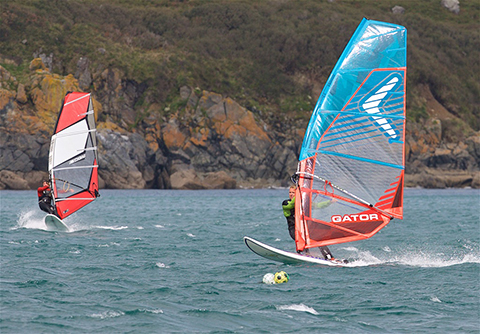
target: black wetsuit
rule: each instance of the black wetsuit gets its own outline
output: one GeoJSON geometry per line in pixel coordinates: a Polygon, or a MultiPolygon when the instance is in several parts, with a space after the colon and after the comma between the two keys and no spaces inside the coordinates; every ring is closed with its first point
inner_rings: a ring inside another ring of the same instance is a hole
{"type": "Polygon", "coordinates": [[[39,206],[41,210],[47,212],[47,213],[56,215],[56,211],[54,207],[53,207],[51,203],[52,201],[51,193],[51,189],[48,186],[37,188],[37,192],[39,200],[39,206]]]}

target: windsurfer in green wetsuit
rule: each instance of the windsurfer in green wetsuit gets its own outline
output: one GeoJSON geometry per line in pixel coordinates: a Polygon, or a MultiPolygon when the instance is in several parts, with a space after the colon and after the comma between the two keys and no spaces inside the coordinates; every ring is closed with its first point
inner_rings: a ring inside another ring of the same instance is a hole
{"type": "MultiPolygon", "coordinates": [[[[289,189],[289,199],[283,201],[282,206],[284,215],[287,221],[289,233],[292,239],[295,240],[295,196],[296,186],[292,185],[289,189]]],[[[332,254],[327,246],[321,246],[323,247],[318,247],[321,253],[325,260],[335,260],[332,254]]],[[[319,209],[324,208],[330,205],[334,200],[326,201],[316,204],[315,208],[319,209]]]]}
{"type": "Polygon", "coordinates": [[[283,201],[282,206],[284,215],[286,218],[288,226],[289,233],[292,239],[295,240],[295,193],[296,187],[292,185],[289,189],[289,199],[283,201]]]}

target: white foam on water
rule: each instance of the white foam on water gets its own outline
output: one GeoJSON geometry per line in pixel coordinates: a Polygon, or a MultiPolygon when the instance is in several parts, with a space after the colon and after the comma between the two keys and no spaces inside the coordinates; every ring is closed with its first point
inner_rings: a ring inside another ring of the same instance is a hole
{"type": "Polygon", "coordinates": [[[162,314],[164,313],[163,310],[159,309],[140,309],[139,311],[147,313],[158,314],[162,314]]]}
{"type": "Polygon", "coordinates": [[[348,247],[344,247],[343,249],[355,254],[349,257],[349,259],[354,259],[344,266],[351,267],[362,267],[382,264],[387,262],[375,256],[369,251],[360,251],[355,247],[352,246],[348,247]]]}
{"type": "Polygon", "coordinates": [[[23,211],[18,214],[17,222],[16,226],[12,227],[11,230],[15,230],[21,228],[32,229],[36,229],[47,230],[44,220],[45,214],[38,210],[32,210],[28,211],[23,211]]]}
{"type": "Polygon", "coordinates": [[[128,226],[92,226],[92,228],[102,229],[111,230],[119,230],[128,229],[128,226]]]}
{"type": "Polygon", "coordinates": [[[346,247],[342,249],[355,253],[348,258],[353,259],[345,266],[352,267],[357,267],[379,265],[383,264],[394,265],[403,265],[417,267],[431,267],[435,268],[442,267],[446,267],[468,263],[480,263],[480,255],[478,251],[473,248],[464,248],[468,249],[468,253],[459,255],[450,252],[449,250],[442,252],[427,250],[415,250],[393,251],[387,246],[383,247],[384,254],[374,255],[369,251],[361,251],[354,247],[346,247]]]}
{"type": "Polygon", "coordinates": [[[157,262],[156,265],[158,268],[170,268],[170,267],[166,265],[167,264],[161,262],[157,262]]]}
{"type": "Polygon", "coordinates": [[[99,319],[114,318],[124,315],[126,313],[119,311],[104,311],[106,312],[92,314],[90,317],[99,319]]]}
{"type": "Polygon", "coordinates": [[[68,226],[69,230],[68,232],[72,232],[83,231],[91,229],[91,226],[86,225],[83,223],[76,221],[76,218],[78,217],[73,218],[71,215],[64,223],[68,226]]]}
{"type": "Polygon", "coordinates": [[[311,313],[311,314],[318,315],[319,313],[314,309],[310,307],[305,305],[302,303],[303,304],[298,304],[286,305],[276,306],[276,309],[279,310],[291,310],[295,311],[311,313]]]}
{"type": "Polygon", "coordinates": [[[470,263],[480,263],[480,258],[478,254],[466,254],[458,256],[454,254],[448,255],[441,253],[430,253],[421,251],[417,252],[412,251],[404,254],[398,255],[392,259],[401,264],[413,266],[418,267],[447,267],[461,264],[470,263]]]}
{"type": "Polygon", "coordinates": [[[101,244],[96,247],[106,247],[115,246],[119,246],[120,244],[115,242],[111,242],[108,244],[101,244]]]}
{"type": "MultiPolygon", "coordinates": [[[[18,214],[18,218],[15,226],[10,229],[14,230],[22,228],[31,229],[36,229],[48,231],[44,221],[46,215],[47,214],[39,210],[31,210],[27,211],[23,211],[18,214]]],[[[93,227],[77,221],[78,217],[73,218],[72,216],[66,218],[65,223],[70,231],[61,233],[70,233],[80,231],[88,230],[93,228],[116,229],[121,229],[128,228],[128,226],[122,227],[124,226],[119,227],[115,226],[111,227],[105,226],[101,226],[93,227]]]]}

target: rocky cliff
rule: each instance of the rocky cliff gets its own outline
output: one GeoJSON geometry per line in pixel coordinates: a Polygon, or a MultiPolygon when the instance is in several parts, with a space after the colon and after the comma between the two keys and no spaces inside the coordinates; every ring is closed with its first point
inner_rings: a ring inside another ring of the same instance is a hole
{"type": "MultiPolygon", "coordinates": [[[[162,188],[185,189],[215,189],[245,187],[265,187],[286,184],[290,173],[295,170],[297,153],[301,140],[300,134],[289,140],[282,140],[283,135],[270,134],[267,126],[250,112],[231,99],[217,94],[183,86],[179,93],[184,107],[164,118],[156,112],[140,120],[135,128],[129,130],[128,126],[135,119],[132,106],[125,97],[130,87],[113,75],[107,74],[104,84],[112,89],[112,94],[94,94],[99,146],[100,186],[104,188],[162,188]]],[[[0,189],[31,189],[37,187],[41,180],[47,176],[49,140],[64,94],[68,91],[80,90],[79,81],[71,75],[63,77],[50,73],[40,59],[34,59],[30,65],[31,73],[26,83],[20,83],[0,66],[0,128],[2,132],[0,155],[0,189]]]]}
{"type": "MultiPolygon", "coordinates": [[[[35,189],[47,175],[49,141],[63,97],[67,91],[90,91],[94,98],[99,146],[99,175],[101,188],[125,188],[222,189],[227,188],[285,186],[289,184],[289,177],[296,169],[296,163],[306,124],[293,120],[263,120],[261,113],[248,110],[226,96],[186,86],[182,87],[178,93],[178,105],[172,110],[159,110],[157,105],[151,104],[147,110],[139,110],[136,104],[146,88],[130,80],[119,70],[98,68],[91,71],[85,58],[80,59],[75,75],[62,76],[51,73],[39,57],[30,63],[30,76],[19,81],[0,65],[0,189],[35,189]]],[[[467,125],[450,113],[437,102],[426,86],[422,94],[427,103],[429,117],[416,123],[407,123],[406,148],[406,185],[431,188],[456,187],[480,187],[480,135],[471,131],[451,131],[452,125],[467,129],[467,125]]]]}

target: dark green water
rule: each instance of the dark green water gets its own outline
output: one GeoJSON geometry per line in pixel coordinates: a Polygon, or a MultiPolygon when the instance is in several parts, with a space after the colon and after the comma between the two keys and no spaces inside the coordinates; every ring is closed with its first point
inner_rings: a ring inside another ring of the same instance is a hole
{"type": "Polygon", "coordinates": [[[35,191],[0,191],[1,206],[0,243],[0,333],[9,333],[294,333],[480,333],[480,190],[431,190],[407,189],[405,195],[405,218],[391,223],[371,239],[329,247],[336,257],[351,259],[350,267],[290,266],[271,262],[255,255],[243,244],[243,236],[247,235],[278,248],[294,251],[294,245],[288,234],[280,204],[287,196],[287,190],[165,191],[102,191],[101,198],[65,220],[74,230],[70,233],[45,232],[42,212],[37,208],[35,191]],[[267,285],[262,283],[263,275],[285,270],[291,278],[287,284],[267,285]]]}

